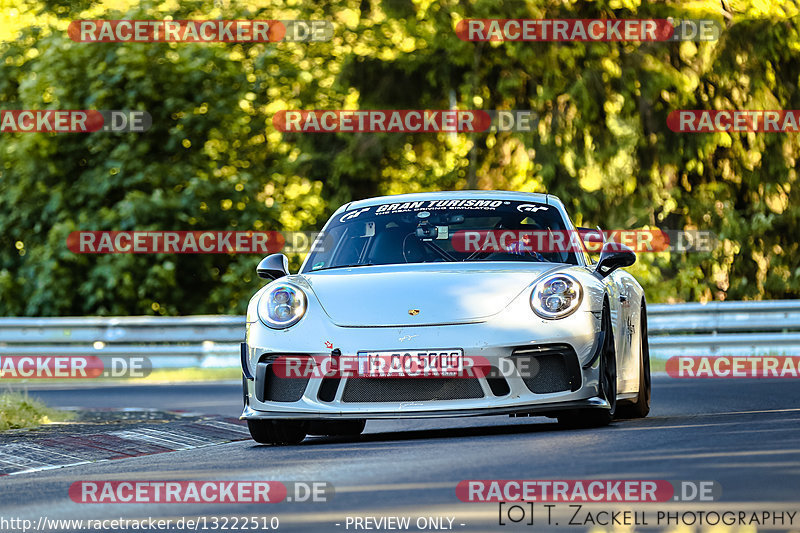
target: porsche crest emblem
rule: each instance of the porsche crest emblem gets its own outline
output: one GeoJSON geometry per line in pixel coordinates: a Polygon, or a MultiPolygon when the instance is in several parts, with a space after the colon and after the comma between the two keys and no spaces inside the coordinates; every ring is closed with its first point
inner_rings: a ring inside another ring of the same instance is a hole
{"type": "Polygon", "coordinates": [[[412,309],[408,310],[409,315],[414,316],[418,315],[420,312],[420,310],[418,309],[412,309]]]}

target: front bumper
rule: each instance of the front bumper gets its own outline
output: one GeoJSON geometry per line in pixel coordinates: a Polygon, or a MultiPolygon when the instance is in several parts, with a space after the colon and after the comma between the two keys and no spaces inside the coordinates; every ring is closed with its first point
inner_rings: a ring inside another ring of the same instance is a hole
{"type": "Polygon", "coordinates": [[[608,402],[599,398],[590,398],[584,400],[564,401],[526,406],[512,407],[500,407],[466,408],[462,409],[452,408],[447,409],[440,407],[429,410],[399,411],[381,411],[376,409],[365,412],[355,412],[347,411],[332,413],[322,413],[315,411],[302,412],[264,411],[254,409],[248,405],[245,406],[240,419],[283,419],[316,420],[365,419],[397,419],[420,418],[438,418],[480,416],[503,415],[549,414],[559,411],[574,409],[597,408],[609,409],[608,402]]]}
{"type": "Polygon", "coordinates": [[[598,397],[598,364],[595,356],[601,341],[599,321],[592,313],[582,312],[560,321],[539,321],[521,328],[505,327],[485,323],[416,327],[356,328],[337,327],[327,323],[312,337],[293,332],[271,330],[257,322],[248,325],[247,343],[243,347],[242,358],[244,375],[253,378],[245,380],[245,405],[241,419],[337,419],[356,418],[373,419],[420,418],[511,414],[548,414],[563,410],[579,408],[609,408],[608,402],[598,397]],[[305,355],[320,358],[330,356],[330,349],[337,347],[342,354],[355,356],[358,351],[449,349],[455,347],[462,349],[465,357],[479,357],[501,371],[505,385],[496,381],[496,375],[467,378],[438,378],[441,391],[436,390],[437,384],[404,377],[402,382],[385,378],[339,378],[334,384],[330,378],[311,377],[302,383],[279,384],[269,370],[269,361],[283,355],[305,355]],[[551,358],[536,368],[547,368],[548,375],[526,372],[518,362],[521,356],[551,358]],[[351,383],[359,380],[384,380],[380,383],[351,383]],[[396,388],[384,396],[381,392],[383,386],[396,388]],[[270,393],[270,387],[283,388],[283,393],[270,393]],[[564,360],[563,368],[555,359],[560,353],[564,360]],[[420,385],[419,397],[415,397],[415,385],[420,385]]]}

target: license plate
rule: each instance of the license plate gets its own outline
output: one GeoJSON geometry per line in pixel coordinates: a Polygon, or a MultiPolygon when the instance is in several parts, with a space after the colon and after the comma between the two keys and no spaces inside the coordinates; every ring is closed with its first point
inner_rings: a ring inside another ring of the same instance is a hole
{"type": "Polygon", "coordinates": [[[358,375],[362,377],[450,377],[460,375],[463,370],[463,350],[458,349],[442,350],[388,351],[358,352],[358,375]]]}

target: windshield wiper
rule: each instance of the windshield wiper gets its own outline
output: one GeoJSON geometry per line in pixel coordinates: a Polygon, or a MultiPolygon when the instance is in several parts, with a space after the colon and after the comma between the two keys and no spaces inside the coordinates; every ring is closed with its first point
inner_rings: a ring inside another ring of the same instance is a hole
{"type": "Polygon", "coordinates": [[[509,255],[514,255],[520,259],[511,259],[510,261],[545,263],[552,263],[555,261],[548,260],[541,254],[537,252],[532,253],[516,254],[508,252],[479,252],[482,253],[487,253],[484,257],[475,256],[475,252],[463,261],[474,261],[478,262],[483,261],[509,261],[509,259],[486,259],[496,253],[506,253],[509,255]]]}
{"type": "Polygon", "coordinates": [[[373,266],[373,263],[354,263],[352,264],[336,265],[323,268],[313,269],[309,272],[317,272],[327,270],[345,268],[354,267],[369,266],[373,266]]]}

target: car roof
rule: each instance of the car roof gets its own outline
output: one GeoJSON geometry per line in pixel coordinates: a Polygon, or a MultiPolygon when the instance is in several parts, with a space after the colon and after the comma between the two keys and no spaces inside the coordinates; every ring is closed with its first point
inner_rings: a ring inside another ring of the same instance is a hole
{"type": "Polygon", "coordinates": [[[561,201],[555,196],[544,193],[533,193],[512,191],[490,190],[466,190],[462,191],[448,191],[426,192],[383,196],[365,199],[351,202],[339,210],[347,211],[381,204],[407,202],[431,200],[443,200],[473,198],[530,201],[552,205],[560,205],[561,201]]]}

